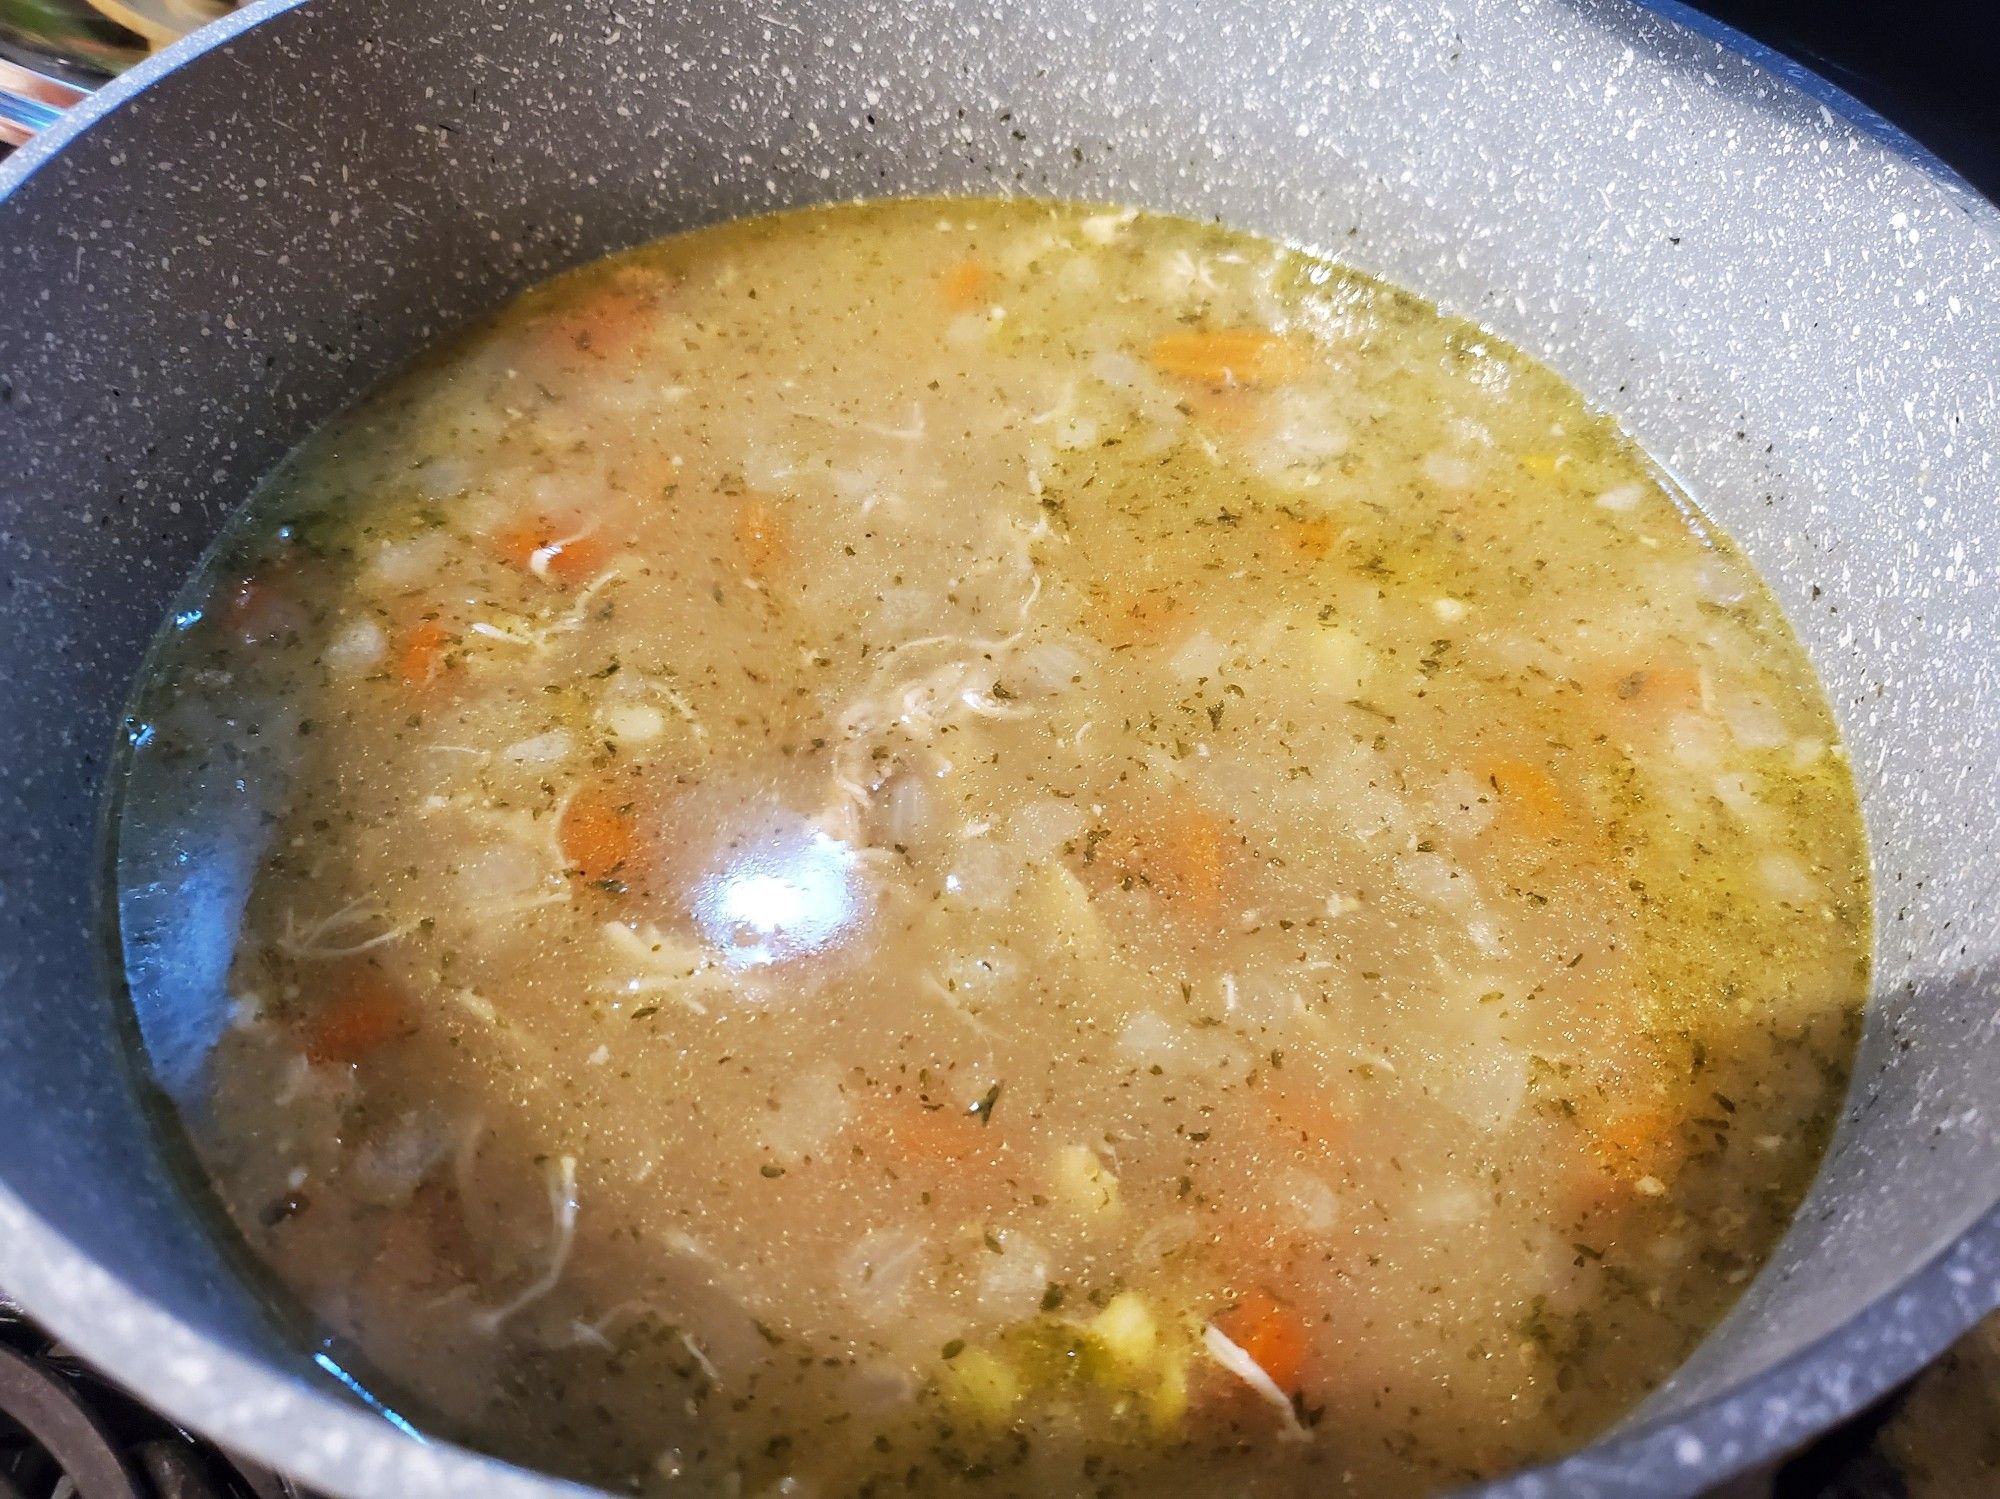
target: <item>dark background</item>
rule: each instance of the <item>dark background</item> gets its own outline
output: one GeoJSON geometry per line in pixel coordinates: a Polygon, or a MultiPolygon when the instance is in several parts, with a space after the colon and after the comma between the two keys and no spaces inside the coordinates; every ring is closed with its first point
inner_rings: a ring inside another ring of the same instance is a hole
{"type": "Polygon", "coordinates": [[[1694,0],[1690,8],[1700,10],[1789,55],[1884,114],[1948,162],[1989,197],[2000,201],[2000,0],[1694,0]]]}

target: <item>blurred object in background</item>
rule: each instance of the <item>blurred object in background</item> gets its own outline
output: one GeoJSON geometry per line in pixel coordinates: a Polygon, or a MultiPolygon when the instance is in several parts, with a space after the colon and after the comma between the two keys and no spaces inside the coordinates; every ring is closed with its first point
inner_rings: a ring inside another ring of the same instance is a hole
{"type": "Polygon", "coordinates": [[[1899,1473],[1908,1499],[1989,1499],[2000,1492],[2000,1314],[1979,1325],[1916,1381],[1885,1427],[1877,1446],[1899,1473]]]}
{"type": "Polygon", "coordinates": [[[233,9],[238,0],[0,0],[0,156],[52,122],[58,112],[91,88],[193,30],[233,9]]]}
{"type": "MultiPolygon", "coordinates": [[[[141,38],[149,49],[163,46],[235,8],[228,0],[84,0],[78,5],[72,0],[73,8],[94,11],[113,24],[141,38]]],[[[46,7],[54,0],[40,0],[46,7]]]]}
{"type": "Polygon", "coordinates": [[[8,56],[30,64],[82,69],[101,76],[119,71],[145,57],[151,49],[144,37],[90,7],[84,0],[0,0],[0,46],[8,56]]]}
{"type": "Polygon", "coordinates": [[[156,49],[235,8],[231,0],[0,0],[0,42],[33,55],[39,61],[92,69],[107,75],[124,69],[156,49]]]}

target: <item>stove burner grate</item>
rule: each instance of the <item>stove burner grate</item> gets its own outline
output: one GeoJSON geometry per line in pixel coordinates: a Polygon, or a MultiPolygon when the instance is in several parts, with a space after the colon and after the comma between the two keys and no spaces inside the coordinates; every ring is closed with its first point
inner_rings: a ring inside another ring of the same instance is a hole
{"type": "Polygon", "coordinates": [[[144,1407],[74,1357],[0,1297],[0,1499],[312,1499],[305,1492],[278,1475],[229,1456],[144,1407]]]}

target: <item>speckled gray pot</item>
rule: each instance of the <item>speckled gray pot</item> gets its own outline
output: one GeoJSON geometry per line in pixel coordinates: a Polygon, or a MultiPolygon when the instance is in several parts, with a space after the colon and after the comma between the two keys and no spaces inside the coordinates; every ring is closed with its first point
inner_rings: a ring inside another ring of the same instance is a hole
{"type": "Polygon", "coordinates": [[[125,685],[168,598],[232,505],[313,424],[440,332],[556,267],[699,220],[828,197],[903,191],[1011,191],[1137,200],[1325,246],[1482,320],[1546,357],[1614,411],[1758,559],[1801,629],[1841,714],[1870,815],[1879,891],[1879,989],[1843,1131],[1797,1227],[1728,1323],[1624,1429],[1566,1462],[1489,1486],[1491,1496],[1679,1496],[1801,1439],[1901,1378],[1999,1297],[2000,893],[1995,457],[2000,448],[2000,216],[1888,133],[1673,22],[1612,0],[1141,3],[738,0],[608,6],[593,0],[268,0],[129,76],[0,171],[0,1282],[82,1351],[186,1422],[339,1496],[544,1499],[571,1489],[396,1432],[269,1323],[183,1202],[125,1065],[98,915],[96,809],[125,685]]]}

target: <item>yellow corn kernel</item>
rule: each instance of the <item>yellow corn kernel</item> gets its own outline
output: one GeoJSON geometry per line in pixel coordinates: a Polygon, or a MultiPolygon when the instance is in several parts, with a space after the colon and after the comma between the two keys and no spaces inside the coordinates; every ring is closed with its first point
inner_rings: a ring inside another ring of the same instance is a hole
{"type": "Polygon", "coordinates": [[[993,1425],[1003,1425],[1010,1419],[1021,1394],[1020,1381],[1013,1369],[993,1354],[982,1349],[970,1348],[960,1352],[947,1364],[943,1384],[948,1396],[966,1407],[981,1421],[993,1425]]]}
{"type": "Polygon", "coordinates": [[[1091,1148],[1081,1144],[1062,1147],[1056,1157],[1054,1177],[1058,1195],[1075,1209],[1092,1214],[1115,1212],[1119,1205],[1118,1180],[1091,1148]]]}
{"type": "Polygon", "coordinates": [[[1156,1433],[1169,1434],[1178,1429],[1188,1407],[1188,1386],[1186,1362],[1179,1356],[1166,1361],[1158,1381],[1147,1396],[1146,1407],[1149,1423],[1156,1433]]]}
{"type": "Polygon", "coordinates": [[[1123,1379],[1129,1380],[1147,1370],[1159,1349],[1159,1328],[1144,1299],[1134,1292],[1126,1291],[1115,1296],[1089,1323],[1087,1330],[1093,1341],[1107,1354],[1115,1372],[1123,1379]]]}

